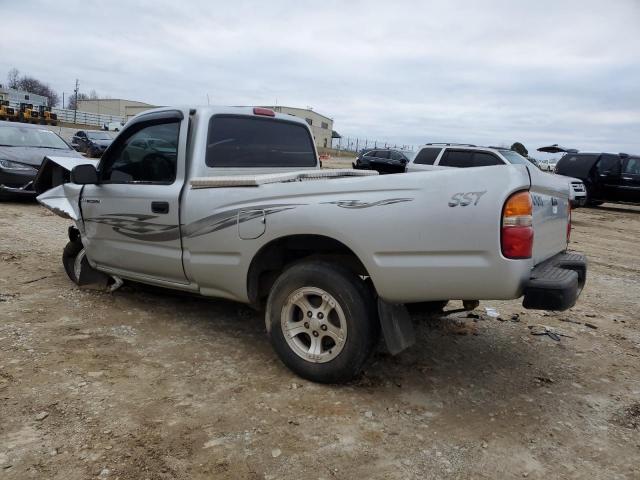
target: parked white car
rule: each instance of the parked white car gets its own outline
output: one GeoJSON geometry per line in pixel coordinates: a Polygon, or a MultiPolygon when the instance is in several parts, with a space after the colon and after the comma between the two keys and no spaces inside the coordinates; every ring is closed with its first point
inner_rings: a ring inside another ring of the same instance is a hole
{"type": "Polygon", "coordinates": [[[553,159],[541,159],[543,160],[538,160],[539,166],[540,169],[544,171],[550,172],[554,172],[557,162],[557,160],[553,159]]]}
{"type": "Polygon", "coordinates": [[[104,128],[105,130],[118,132],[123,129],[124,125],[124,123],[120,122],[111,122],[107,124],[105,124],[104,128]]]}
{"type": "MultiPolygon", "coordinates": [[[[416,341],[405,304],[461,299],[472,309],[480,299],[513,299],[522,296],[524,308],[562,310],[573,306],[586,280],[586,261],[582,255],[566,252],[570,227],[568,187],[558,181],[542,189],[532,182],[532,168],[525,163],[496,168],[441,169],[429,172],[381,176],[371,171],[320,169],[312,133],[304,120],[263,108],[237,107],[156,108],[130,120],[98,162],[48,157],[34,184],[39,192],[55,186],[37,198],[44,206],[74,222],[62,259],[69,277],[78,284],[103,276],[119,282],[124,279],[247,303],[265,310],[265,324],[274,348],[282,362],[302,377],[321,382],[346,382],[359,372],[383,333],[389,352],[396,354],[416,341]]],[[[490,161],[494,155],[476,150],[472,154],[490,161]]]]}

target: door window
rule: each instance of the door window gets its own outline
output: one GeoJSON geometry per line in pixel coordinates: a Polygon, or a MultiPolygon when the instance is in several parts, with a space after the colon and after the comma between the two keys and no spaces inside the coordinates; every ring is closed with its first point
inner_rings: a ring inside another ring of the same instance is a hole
{"type": "Polygon", "coordinates": [[[392,151],[390,157],[391,160],[394,160],[399,161],[404,160],[404,156],[400,153],[396,151],[392,151]]]}
{"type": "Polygon", "coordinates": [[[461,168],[467,168],[473,166],[472,157],[473,152],[469,151],[459,150],[446,150],[444,154],[439,163],[439,166],[445,166],[461,168]]]}
{"type": "Polygon", "coordinates": [[[104,183],[153,183],[168,184],[173,183],[176,177],[178,143],[180,122],[150,125],[139,130],[119,144],[101,167],[101,178],[104,183]]]}
{"type": "Polygon", "coordinates": [[[636,175],[640,175],[640,158],[628,158],[626,163],[625,164],[624,168],[623,173],[628,174],[636,175]]]}
{"type": "Polygon", "coordinates": [[[377,151],[377,153],[376,157],[382,159],[388,159],[389,157],[389,151],[387,150],[380,150],[382,151],[377,151]]]}
{"type": "Polygon", "coordinates": [[[599,174],[617,174],[620,170],[620,158],[616,156],[608,155],[603,155],[597,165],[597,169],[599,174]]]}

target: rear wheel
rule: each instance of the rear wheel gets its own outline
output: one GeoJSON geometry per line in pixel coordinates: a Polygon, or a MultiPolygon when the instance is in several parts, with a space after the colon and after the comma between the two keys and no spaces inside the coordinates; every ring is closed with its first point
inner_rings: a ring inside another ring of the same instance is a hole
{"type": "Polygon", "coordinates": [[[374,298],[362,279],[354,273],[340,266],[321,261],[306,261],[292,266],[283,272],[273,285],[267,304],[266,320],[272,345],[284,364],[301,377],[320,383],[337,383],[349,381],[360,372],[378,340],[379,326],[376,314],[374,298]]]}

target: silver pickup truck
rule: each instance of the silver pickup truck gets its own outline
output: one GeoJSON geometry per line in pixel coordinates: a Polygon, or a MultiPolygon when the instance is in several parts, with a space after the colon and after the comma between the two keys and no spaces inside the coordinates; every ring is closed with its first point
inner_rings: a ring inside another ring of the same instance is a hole
{"type": "Polygon", "coordinates": [[[263,108],[240,107],[156,108],[129,121],[99,161],[47,157],[34,183],[40,203],[73,222],[62,260],[69,277],[78,284],[110,279],[117,286],[125,279],[213,297],[221,297],[265,308],[266,329],[279,358],[298,375],[319,382],[346,382],[359,372],[381,335],[394,355],[415,341],[406,305],[434,306],[455,298],[472,307],[481,299],[513,299],[524,296],[524,308],[562,310],[573,306],[587,278],[585,257],[566,252],[570,229],[569,190],[561,188],[532,189],[527,165],[511,165],[498,169],[483,167],[383,176],[367,171],[320,169],[311,131],[304,121],[263,108]]]}

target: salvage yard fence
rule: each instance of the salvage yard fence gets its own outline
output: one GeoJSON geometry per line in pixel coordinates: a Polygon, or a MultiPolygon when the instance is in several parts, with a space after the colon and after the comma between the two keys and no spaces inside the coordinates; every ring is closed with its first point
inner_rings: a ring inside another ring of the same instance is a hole
{"type": "Polygon", "coordinates": [[[340,151],[358,152],[363,149],[393,149],[405,151],[414,151],[415,145],[403,144],[385,141],[375,140],[365,138],[347,137],[333,139],[333,149],[340,151]]]}
{"type": "Polygon", "coordinates": [[[56,113],[60,122],[71,123],[103,127],[103,126],[113,122],[119,122],[124,123],[124,117],[111,115],[99,114],[68,109],[53,108],[51,112],[56,113]]]}

